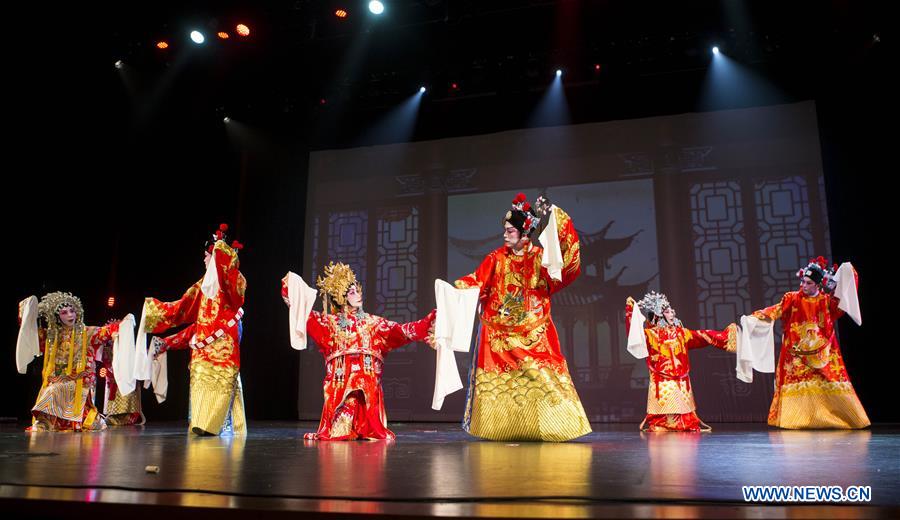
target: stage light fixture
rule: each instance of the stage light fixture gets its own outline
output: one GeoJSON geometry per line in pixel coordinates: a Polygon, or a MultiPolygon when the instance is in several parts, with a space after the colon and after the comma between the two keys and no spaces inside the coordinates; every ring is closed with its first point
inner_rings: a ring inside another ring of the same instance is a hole
{"type": "Polygon", "coordinates": [[[715,55],[718,55],[720,51],[719,50],[718,46],[714,46],[712,49],[712,53],[715,55]]]}
{"type": "Polygon", "coordinates": [[[217,36],[221,39],[228,39],[230,36],[227,32],[221,31],[217,33],[217,36]]]}
{"type": "Polygon", "coordinates": [[[166,49],[170,46],[169,45],[166,41],[159,41],[156,43],[156,47],[159,49],[166,49]]]}
{"type": "Polygon", "coordinates": [[[384,12],[385,8],[384,4],[380,1],[376,0],[369,1],[368,7],[371,13],[378,15],[382,14],[384,12]]]}
{"type": "Polygon", "coordinates": [[[203,44],[205,40],[205,36],[200,32],[196,30],[192,30],[190,34],[190,37],[193,42],[197,44],[203,44]]]}
{"type": "Polygon", "coordinates": [[[557,69],[555,73],[556,75],[556,77],[561,77],[562,73],[562,71],[561,69],[557,69]]]}
{"type": "Polygon", "coordinates": [[[122,69],[124,65],[123,61],[121,60],[117,60],[114,65],[117,69],[122,69]]]}
{"type": "Polygon", "coordinates": [[[337,9],[334,13],[336,17],[340,19],[344,19],[347,18],[348,14],[347,10],[341,9],[337,9]]]}
{"type": "Polygon", "coordinates": [[[426,88],[425,86],[421,86],[419,90],[420,93],[425,93],[427,89],[426,88]]]}
{"type": "Polygon", "coordinates": [[[246,37],[250,35],[250,30],[248,26],[244,24],[239,24],[236,26],[236,30],[237,34],[243,37],[246,37]]]}

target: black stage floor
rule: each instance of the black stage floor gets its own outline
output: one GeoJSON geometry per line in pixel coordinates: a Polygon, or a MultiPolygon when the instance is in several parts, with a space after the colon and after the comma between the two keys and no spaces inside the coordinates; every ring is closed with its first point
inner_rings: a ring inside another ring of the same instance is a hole
{"type": "Polygon", "coordinates": [[[196,438],[186,433],[186,424],[158,423],[91,434],[55,433],[24,433],[19,425],[0,425],[0,511],[16,511],[21,516],[54,517],[109,513],[133,518],[188,517],[240,518],[304,514],[323,517],[369,514],[382,517],[587,517],[591,516],[670,517],[900,517],[900,425],[880,425],[864,431],[780,431],[758,424],[719,424],[706,434],[640,434],[636,425],[596,425],[592,434],[571,443],[481,442],[462,432],[457,424],[392,423],[397,441],[311,442],[301,439],[315,424],[290,422],[251,422],[247,438],[196,438]],[[742,485],[803,485],[872,486],[869,504],[749,504],[743,501],[742,485]],[[158,474],[144,471],[148,465],[159,466],[158,474]]]}

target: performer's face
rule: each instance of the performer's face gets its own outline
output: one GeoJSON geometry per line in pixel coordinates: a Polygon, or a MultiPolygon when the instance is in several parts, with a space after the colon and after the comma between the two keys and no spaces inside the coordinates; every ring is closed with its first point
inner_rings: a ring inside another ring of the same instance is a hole
{"type": "Polygon", "coordinates": [[[808,296],[815,296],[818,292],[818,286],[813,280],[808,277],[802,277],[800,284],[801,291],[808,296]]]}
{"type": "Polygon", "coordinates": [[[361,292],[356,285],[351,285],[347,292],[346,299],[349,305],[355,309],[361,308],[362,303],[362,296],[361,292]]]}
{"type": "Polygon", "coordinates": [[[70,327],[74,325],[77,318],[77,313],[74,308],[68,306],[62,307],[59,311],[59,319],[65,326],[70,327]]]}
{"type": "Polygon", "coordinates": [[[515,250],[521,249],[524,244],[524,242],[520,233],[516,228],[507,222],[504,222],[504,244],[509,247],[515,250]]]}
{"type": "Polygon", "coordinates": [[[674,322],[676,315],[675,311],[671,307],[667,307],[663,312],[663,316],[668,323],[670,324],[674,323],[674,322]]]}
{"type": "Polygon", "coordinates": [[[204,265],[208,267],[208,265],[212,257],[212,255],[208,252],[210,251],[205,251],[204,254],[204,265]]]}

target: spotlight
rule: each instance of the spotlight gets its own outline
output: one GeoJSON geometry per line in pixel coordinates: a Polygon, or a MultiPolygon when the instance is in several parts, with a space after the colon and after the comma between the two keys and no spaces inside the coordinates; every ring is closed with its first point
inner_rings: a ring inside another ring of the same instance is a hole
{"type": "Polygon", "coordinates": [[[248,26],[244,24],[239,24],[236,26],[236,30],[237,34],[243,37],[246,37],[250,35],[250,30],[248,26]]]}
{"type": "Polygon", "coordinates": [[[227,39],[231,36],[226,32],[221,31],[217,33],[217,36],[221,39],[227,39]]]}
{"type": "Polygon", "coordinates": [[[385,8],[384,4],[380,1],[376,0],[369,1],[368,7],[371,13],[378,15],[382,14],[384,12],[385,8]]]}
{"type": "Polygon", "coordinates": [[[334,13],[335,16],[340,19],[344,19],[347,18],[348,14],[347,10],[342,9],[337,9],[334,13]]]}
{"type": "Polygon", "coordinates": [[[159,49],[166,49],[170,46],[169,45],[166,41],[160,41],[156,43],[156,47],[159,49]]]}
{"type": "Polygon", "coordinates": [[[562,73],[562,71],[561,69],[557,69],[555,73],[556,75],[556,77],[561,77],[562,73]]]}
{"type": "Polygon", "coordinates": [[[714,46],[712,49],[712,53],[715,55],[718,55],[720,51],[719,50],[718,46],[714,46]]]}
{"type": "Polygon", "coordinates": [[[124,65],[123,61],[121,60],[117,60],[114,65],[117,69],[122,69],[124,65]]]}
{"type": "Polygon", "coordinates": [[[426,88],[425,86],[421,86],[419,90],[420,93],[424,93],[426,92],[426,88]]]}
{"type": "Polygon", "coordinates": [[[596,72],[600,72],[601,68],[601,66],[599,63],[594,65],[594,71],[596,72]]]}
{"type": "Polygon", "coordinates": [[[223,118],[223,122],[225,123],[229,123],[231,121],[230,117],[226,116],[223,118]]]}
{"type": "Polygon", "coordinates": [[[203,44],[205,40],[205,38],[203,34],[198,31],[195,30],[190,32],[190,37],[193,42],[197,44],[203,44]]]}
{"type": "Polygon", "coordinates": [[[114,296],[110,296],[107,301],[107,306],[110,308],[114,307],[116,302],[116,298],[114,296]]]}
{"type": "Polygon", "coordinates": [[[452,84],[451,82],[451,89],[453,90],[457,90],[459,89],[459,85],[457,83],[453,82],[452,84]]]}
{"type": "Polygon", "coordinates": [[[319,103],[321,105],[325,105],[327,102],[326,98],[320,98],[319,103]]]}

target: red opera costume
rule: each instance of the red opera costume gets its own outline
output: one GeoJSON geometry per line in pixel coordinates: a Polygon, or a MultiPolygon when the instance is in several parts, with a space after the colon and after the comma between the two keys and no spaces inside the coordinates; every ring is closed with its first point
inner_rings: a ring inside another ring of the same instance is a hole
{"type": "Polygon", "coordinates": [[[653,312],[644,307],[645,302],[656,302],[658,307],[669,307],[665,295],[651,292],[638,304],[631,298],[627,298],[625,312],[626,330],[631,330],[632,319],[636,304],[657,319],[654,324],[646,327],[642,330],[646,344],[645,358],[649,373],[650,384],[648,389],[647,414],[639,429],[645,431],[709,431],[710,427],[701,421],[696,413],[696,407],[690,380],[690,359],[687,351],[711,345],[731,353],[735,353],[738,331],[736,324],[731,324],[724,330],[691,330],[683,327],[677,318],[671,324],[662,317],[663,308],[658,308],[653,312]]]}
{"type": "Polygon", "coordinates": [[[383,362],[388,352],[413,342],[426,341],[433,318],[433,313],[422,320],[401,324],[360,311],[343,310],[337,314],[325,315],[313,310],[307,321],[307,333],[316,343],[326,362],[326,374],[323,384],[324,403],[319,427],[315,434],[307,434],[307,438],[322,440],[379,439],[392,439],[396,436],[387,426],[382,385],[383,362]]]}
{"type": "Polygon", "coordinates": [[[146,333],[160,334],[174,327],[188,325],[184,330],[163,339],[161,351],[191,348],[190,373],[190,431],[199,434],[247,433],[241,384],[239,375],[241,326],[246,280],[239,270],[238,250],[242,247],[237,241],[231,247],[219,238],[211,248],[211,256],[205,277],[191,286],[179,300],[172,302],[163,302],[155,298],[146,298],[144,311],[146,333]]]}
{"type": "MultiPolygon", "coordinates": [[[[334,312],[311,311],[305,319],[306,334],[314,340],[325,360],[326,374],[323,383],[324,402],[319,427],[315,433],[307,433],[304,438],[313,440],[395,439],[395,434],[387,427],[382,380],[385,356],[392,350],[414,342],[429,341],[429,333],[433,330],[434,310],[421,320],[401,324],[368,313],[347,303],[344,297],[347,288],[357,282],[349,267],[343,264],[332,264],[326,270],[326,278],[320,280],[324,298],[332,298],[337,305],[328,305],[334,312]]],[[[282,297],[288,301],[287,276],[282,283],[282,297]]]]}
{"type": "MultiPolygon", "coordinates": [[[[580,244],[570,217],[560,208],[552,206],[549,210],[555,218],[558,243],[562,258],[559,279],[552,277],[542,262],[543,249],[529,242],[519,253],[507,246],[500,247],[489,254],[472,274],[460,278],[454,283],[457,289],[480,288],[480,329],[470,377],[467,403],[463,424],[464,429],[472,435],[493,440],[532,440],[565,441],[590,433],[591,429],[570,375],[555,326],[551,318],[551,296],[573,282],[580,273],[580,244]]],[[[515,220],[514,212],[524,215],[524,230],[534,229],[531,222],[535,215],[521,193],[514,202],[514,211],[507,213],[506,221],[515,220]]]]}
{"type": "MultiPolygon", "coordinates": [[[[779,303],[753,313],[754,317],[768,321],[781,320],[783,327],[782,344],[776,369],[775,391],[768,417],[768,425],[791,429],[820,428],[855,429],[870,426],[870,421],[853,388],[844,363],[836,333],[836,322],[845,312],[838,308],[840,298],[821,290],[811,296],[802,291],[787,292],[779,303]]],[[[816,283],[827,282],[837,270],[821,269],[823,275],[818,274],[814,263],[810,263],[804,276],[811,276],[816,283]]],[[[847,270],[845,275],[855,300],[857,280],[856,273],[848,263],[840,267],[847,270]]]]}

